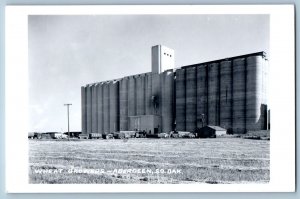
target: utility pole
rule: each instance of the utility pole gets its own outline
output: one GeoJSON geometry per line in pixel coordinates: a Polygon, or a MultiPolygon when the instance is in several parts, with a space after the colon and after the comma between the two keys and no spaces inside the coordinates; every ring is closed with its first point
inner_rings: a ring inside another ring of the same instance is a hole
{"type": "Polygon", "coordinates": [[[70,103],[66,103],[68,104],[64,104],[64,106],[67,106],[67,112],[68,126],[68,141],[70,137],[69,123],[69,109],[70,105],[73,105],[70,103]]]}

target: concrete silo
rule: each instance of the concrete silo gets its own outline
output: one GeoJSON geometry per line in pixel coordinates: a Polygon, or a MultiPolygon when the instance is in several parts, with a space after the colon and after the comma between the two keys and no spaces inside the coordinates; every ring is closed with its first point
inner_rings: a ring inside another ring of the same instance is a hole
{"type": "Polygon", "coordinates": [[[98,107],[97,109],[97,84],[93,84],[91,88],[92,88],[92,128],[91,132],[94,133],[98,133],[98,130],[97,125],[98,127],[97,111],[98,107]]]}
{"type": "Polygon", "coordinates": [[[110,82],[105,82],[103,85],[103,130],[104,130],[103,134],[108,134],[110,131],[110,100],[109,83],[110,82]]]}
{"type": "Polygon", "coordinates": [[[212,63],[208,65],[208,124],[218,126],[219,124],[219,101],[220,103],[219,96],[220,83],[219,72],[219,64],[217,63],[212,63]]]}
{"type": "Polygon", "coordinates": [[[185,69],[177,69],[176,72],[176,130],[179,131],[185,131],[186,129],[186,87],[185,83],[186,73],[185,69]]]}
{"type": "Polygon", "coordinates": [[[128,130],[128,78],[126,77],[120,80],[119,96],[120,110],[120,130],[123,131],[128,130]]]}
{"type": "Polygon", "coordinates": [[[86,118],[87,122],[87,134],[92,133],[92,88],[89,84],[86,88],[86,107],[87,109],[86,114],[87,114],[86,118]]]}
{"type": "Polygon", "coordinates": [[[238,58],[233,60],[233,65],[232,69],[233,75],[233,88],[232,93],[233,91],[232,116],[232,124],[233,132],[236,133],[245,133],[246,131],[246,117],[245,119],[246,113],[246,67],[245,58],[238,58]]]}
{"type": "Polygon", "coordinates": [[[264,119],[266,110],[264,110],[263,87],[263,80],[264,76],[263,65],[263,60],[262,56],[258,55],[257,56],[253,56],[247,57],[246,62],[247,63],[246,68],[246,124],[246,129],[249,130],[259,130],[263,128],[264,128],[264,119]]]}
{"type": "Polygon", "coordinates": [[[151,73],[147,73],[145,77],[145,93],[146,91],[145,96],[145,114],[148,115],[153,114],[152,105],[152,99],[151,101],[152,93],[152,77],[151,73]]]}
{"type": "Polygon", "coordinates": [[[135,82],[136,84],[135,80],[136,81],[134,77],[135,76],[130,76],[128,82],[128,116],[132,116],[136,115],[136,87],[135,82]]]}
{"type": "Polygon", "coordinates": [[[160,105],[161,100],[160,81],[160,75],[156,73],[154,73],[150,76],[152,76],[152,94],[151,98],[152,108],[153,115],[160,115],[161,111],[161,103],[160,105]]]}
{"type": "Polygon", "coordinates": [[[185,99],[186,106],[185,104],[186,110],[186,117],[185,115],[186,121],[186,131],[193,132],[196,130],[197,124],[197,76],[196,67],[190,67],[186,68],[186,101],[185,99]]]}
{"type": "Polygon", "coordinates": [[[109,83],[109,107],[110,107],[109,111],[109,115],[110,119],[109,118],[110,129],[110,133],[112,133],[118,131],[119,131],[119,82],[114,80],[109,83]]]}
{"type": "Polygon", "coordinates": [[[136,99],[137,107],[136,109],[137,115],[145,115],[145,75],[138,75],[140,76],[136,76],[136,99]]]}
{"type": "Polygon", "coordinates": [[[232,85],[233,87],[232,80],[232,62],[228,60],[227,60],[220,62],[220,126],[228,130],[228,129],[232,127],[232,85]]]}
{"type": "Polygon", "coordinates": [[[82,129],[82,134],[86,134],[87,132],[87,122],[86,118],[87,114],[86,113],[87,110],[86,105],[87,107],[86,100],[86,87],[81,87],[81,117],[82,125],[81,123],[82,129]]]}
{"type": "Polygon", "coordinates": [[[207,107],[208,101],[207,102],[208,88],[208,82],[207,69],[207,65],[201,65],[197,67],[197,128],[200,128],[206,125],[207,125],[208,109],[208,105],[207,107]]]}
{"type": "Polygon", "coordinates": [[[97,86],[97,115],[98,123],[97,121],[98,125],[97,127],[98,129],[98,133],[102,134],[104,132],[103,125],[103,83],[99,83],[97,86]]]}
{"type": "Polygon", "coordinates": [[[173,109],[174,85],[174,74],[172,69],[170,70],[164,71],[161,75],[161,86],[162,91],[161,97],[162,101],[161,114],[162,123],[161,121],[162,127],[162,132],[169,132],[173,130],[173,121],[174,123],[173,114],[173,109]]]}

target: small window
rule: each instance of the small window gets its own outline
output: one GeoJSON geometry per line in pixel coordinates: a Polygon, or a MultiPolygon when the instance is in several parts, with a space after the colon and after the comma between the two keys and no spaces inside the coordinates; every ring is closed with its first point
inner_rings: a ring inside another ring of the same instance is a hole
{"type": "Polygon", "coordinates": [[[166,55],[169,56],[169,54],[166,55]]]}
{"type": "Polygon", "coordinates": [[[166,55],[166,53],[163,54],[166,55]]]}
{"type": "Polygon", "coordinates": [[[172,57],[172,55],[169,56],[172,57]]]}

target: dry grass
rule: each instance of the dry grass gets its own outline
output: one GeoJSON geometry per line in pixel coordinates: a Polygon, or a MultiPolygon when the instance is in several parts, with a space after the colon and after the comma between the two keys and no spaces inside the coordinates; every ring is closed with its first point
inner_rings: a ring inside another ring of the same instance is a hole
{"type": "Polygon", "coordinates": [[[82,184],[89,183],[210,183],[214,184],[221,183],[264,183],[268,182],[270,177],[269,170],[269,141],[261,140],[252,140],[236,138],[219,138],[215,139],[142,139],[116,140],[88,140],[77,142],[72,141],[66,142],[29,140],[30,152],[30,183],[78,183],[82,184]],[[115,169],[151,169],[152,173],[141,173],[121,174],[110,172],[115,169]],[[69,168],[78,169],[103,169],[105,173],[68,173],[69,168]],[[50,169],[62,169],[60,173],[49,173],[45,174],[35,173],[39,169],[45,170],[50,169]],[[156,169],[162,169],[166,172],[170,169],[181,170],[181,173],[155,173],[156,169]]]}

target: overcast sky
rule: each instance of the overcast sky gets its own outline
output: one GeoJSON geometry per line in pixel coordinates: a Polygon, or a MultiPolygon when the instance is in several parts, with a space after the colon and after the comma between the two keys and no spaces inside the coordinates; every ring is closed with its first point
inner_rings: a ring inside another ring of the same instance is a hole
{"type": "Polygon", "coordinates": [[[92,15],[88,16],[29,16],[29,131],[67,131],[67,112],[64,103],[72,103],[70,110],[70,131],[81,131],[81,86],[89,83],[102,81],[151,71],[151,46],[161,44],[171,48],[175,50],[175,63],[176,67],[261,51],[269,52],[269,15],[125,15],[101,15],[92,15]]]}

